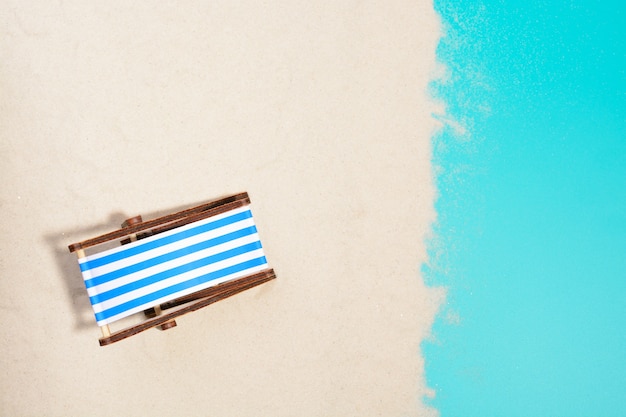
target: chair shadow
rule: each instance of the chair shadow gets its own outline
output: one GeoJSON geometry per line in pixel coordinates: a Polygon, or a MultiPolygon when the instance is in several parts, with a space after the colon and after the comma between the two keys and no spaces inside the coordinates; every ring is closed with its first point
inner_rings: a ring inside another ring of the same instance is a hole
{"type": "MultiPolygon", "coordinates": [[[[54,256],[59,274],[63,279],[63,283],[70,301],[75,321],[74,330],[79,331],[96,326],[94,314],[75,255],[69,252],[68,245],[76,242],[69,241],[67,237],[86,236],[94,237],[120,228],[125,219],[132,217],[120,212],[113,212],[105,221],[90,226],[68,230],[47,232],[42,236],[54,256]]],[[[141,215],[144,221],[149,220],[186,209],[194,206],[194,203],[165,210],[160,210],[141,215]]],[[[196,203],[195,206],[203,203],[196,203]]]]}

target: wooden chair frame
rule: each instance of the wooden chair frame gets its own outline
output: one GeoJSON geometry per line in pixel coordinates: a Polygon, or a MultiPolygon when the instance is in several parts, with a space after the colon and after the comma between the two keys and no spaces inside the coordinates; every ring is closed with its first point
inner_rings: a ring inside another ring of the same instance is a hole
{"type": "MultiPolygon", "coordinates": [[[[240,278],[227,281],[200,291],[162,303],[144,311],[147,319],[140,323],[111,333],[109,325],[101,326],[102,336],[99,340],[100,346],[105,346],[129,337],[154,327],[164,330],[177,326],[175,318],[210,305],[231,296],[269,281],[276,278],[273,268],[268,268],[262,271],[240,278]]],[[[250,200],[247,192],[234,195],[144,222],[140,216],[133,217],[124,222],[121,229],[90,239],[75,243],[68,246],[69,252],[75,252],[79,260],[86,256],[85,249],[121,238],[121,244],[125,244],[223,213],[250,204],[250,200]]]]}

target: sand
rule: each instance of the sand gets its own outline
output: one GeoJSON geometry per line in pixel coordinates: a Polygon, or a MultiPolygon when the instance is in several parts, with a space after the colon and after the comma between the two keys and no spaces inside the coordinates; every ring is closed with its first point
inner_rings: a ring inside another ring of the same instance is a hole
{"type": "Polygon", "coordinates": [[[168,4],[5,1],[0,8],[3,32],[0,41],[0,170],[1,224],[0,293],[2,297],[0,415],[15,416],[205,415],[220,416],[399,416],[435,414],[421,399],[433,393],[426,385],[420,343],[427,337],[443,293],[425,286],[419,270],[426,257],[426,239],[435,216],[431,137],[436,126],[426,89],[433,72],[440,25],[430,1],[306,2],[179,2],[168,4]],[[117,228],[123,219],[140,213],[147,218],[240,191],[248,191],[268,260],[278,275],[278,280],[180,319],[176,328],[165,332],[152,330],[106,348],[97,345],[98,331],[76,262],[66,245],[117,228]]]}

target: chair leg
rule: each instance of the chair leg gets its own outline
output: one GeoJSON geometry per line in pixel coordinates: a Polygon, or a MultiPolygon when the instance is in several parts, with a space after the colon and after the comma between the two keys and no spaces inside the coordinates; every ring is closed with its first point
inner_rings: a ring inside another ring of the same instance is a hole
{"type": "Polygon", "coordinates": [[[103,338],[110,337],[111,333],[109,325],[105,324],[106,325],[100,326],[102,332],[103,338]]]}

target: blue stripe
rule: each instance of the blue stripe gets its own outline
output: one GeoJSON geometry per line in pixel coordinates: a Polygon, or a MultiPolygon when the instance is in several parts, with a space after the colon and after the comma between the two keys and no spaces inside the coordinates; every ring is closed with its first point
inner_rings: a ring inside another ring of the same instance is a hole
{"type": "Polygon", "coordinates": [[[90,297],[91,305],[97,304],[129,292],[146,286],[193,270],[202,267],[227,259],[253,251],[261,248],[261,243],[257,241],[216,254],[181,265],[170,269],[121,286],[90,297]]]}
{"type": "Polygon", "coordinates": [[[240,238],[256,233],[257,231],[255,225],[245,228],[192,245],[131,265],[104,274],[85,281],[86,288],[90,288],[142,270],[198,251],[206,249],[240,238]]]}
{"type": "Polygon", "coordinates": [[[84,271],[102,266],[132,256],[187,238],[238,222],[252,217],[251,210],[229,216],[225,218],[202,225],[167,236],[129,247],[124,250],[110,254],[101,258],[90,260],[80,264],[81,271],[84,271]]]}
{"type": "Polygon", "coordinates": [[[145,304],[152,302],[156,300],[196,286],[220,278],[258,266],[268,263],[265,257],[260,257],[245,262],[216,271],[195,278],[146,295],[95,314],[96,320],[101,321],[145,304]]]}

